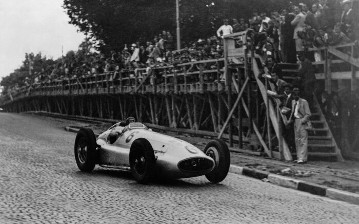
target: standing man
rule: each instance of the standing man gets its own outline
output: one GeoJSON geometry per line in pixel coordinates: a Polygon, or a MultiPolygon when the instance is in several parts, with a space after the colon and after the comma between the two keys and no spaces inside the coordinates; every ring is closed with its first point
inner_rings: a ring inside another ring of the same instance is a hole
{"type": "Polygon", "coordinates": [[[292,102],[292,114],[291,116],[293,120],[294,118],[294,129],[295,143],[297,155],[297,163],[302,164],[307,162],[308,154],[308,132],[305,128],[311,114],[308,102],[304,99],[299,97],[299,92],[300,92],[298,87],[294,87],[296,88],[293,88],[293,95],[294,99],[292,102]]]}
{"type": "Polygon", "coordinates": [[[298,35],[298,32],[302,32],[303,31],[305,27],[305,23],[306,17],[301,11],[298,6],[295,6],[294,9],[295,14],[296,14],[295,18],[291,21],[291,25],[295,27],[294,30],[294,34],[293,38],[295,41],[296,46],[296,50],[297,54],[303,53],[304,50],[303,41],[298,35]]]}
{"type": "Polygon", "coordinates": [[[299,66],[298,75],[301,79],[301,84],[302,88],[304,91],[304,97],[310,102],[312,101],[313,97],[313,93],[315,89],[315,85],[316,79],[315,74],[315,70],[313,66],[311,61],[303,54],[299,54],[298,57],[300,65],[299,66]]]}
{"type": "Polygon", "coordinates": [[[230,34],[234,33],[233,32],[233,29],[231,25],[228,24],[228,19],[224,19],[224,21],[223,19],[224,25],[221,26],[217,31],[217,36],[223,38],[223,36],[230,34]]]}

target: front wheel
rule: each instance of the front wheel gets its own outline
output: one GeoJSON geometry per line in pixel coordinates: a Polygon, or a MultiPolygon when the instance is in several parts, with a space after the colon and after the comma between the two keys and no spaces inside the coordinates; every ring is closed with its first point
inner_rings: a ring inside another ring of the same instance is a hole
{"type": "Polygon", "coordinates": [[[146,184],[150,181],[154,174],[155,163],[155,159],[154,152],[151,145],[150,144],[147,140],[143,139],[137,139],[132,145],[130,150],[129,159],[130,166],[131,172],[133,176],[137,182],[142,184],[146,184]]]}
{"type": "Polygon", "coordinates": [[[96,138],[92,130],[87,128],[81,128],[77,134],[76,137],[74,148],[74,152],[75,158],[78,168],[82,171],[86,172],[90,172],[94,169],[96,162],[96,138]]]}
{"type": "Polygon", "coordinates": [[[213,183],[218,183],[224,180],[226,177],[229,171],[230,163],[230,153],[228,148],[225,142],[221,140],[217,139],[209,142],[206,146],[204,150],[205,154],[213,159],[215,163],[215,166],[213,170],[209,173],[205,175],[208,180],[213,183]]]}

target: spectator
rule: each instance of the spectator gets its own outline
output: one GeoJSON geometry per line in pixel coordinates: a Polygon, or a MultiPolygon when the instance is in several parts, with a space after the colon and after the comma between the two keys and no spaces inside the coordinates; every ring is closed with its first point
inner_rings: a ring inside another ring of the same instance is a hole
{"type": "Polygon", "coordinates": [[[240,31],[244,31],[248,29],[249,25],[248,27],[248,23],[246,23],[244,18],[240,18],[240,23],[239,21],[240,27],[240,31]]]}
{"type": "Polygon", "coordinates": [[[283,97],[281,100],[281,113],[282,113],[284,117],[283,118],[284,124],[283,122],[282,130],[286,130],[281,133],[283,133],[283,137],[287,143],[291,152],[295,152],[295,146],[294,131],[294,127],[293,122],[289,122],[292,109],[291,111],[292,106],[292,102],[294,99],[292,92],[292,88],[290,84],[288,84],[284,86],[284,92],[283,97]]]}
{"type": "Polygon", "coordinates": [[[241,26],[237,19],[233,19],[232,22],[233,20],[233,31],[234,33],[242,31],[241,28],[241,26]]]}
{"type": "MultiPolygon", "coordinates": [[[[353,22],[353,15],[351,5],[351,0],[344,0],[342,3],[342,12],[340,21],[342,30],[345,34],[349,34],[351,30],[353,22]]],[[[357,20],[356,22],[358,22],[357,20]]]]}
{"type": "Polygon", "coordinates": [[[294,33],[293,38],[295,41],[296,47],[296,51],[298,55],[304,51],[303,40],[298,36],[298,32],[302,32],[304,30],[305,24],[305,15],[300,11],[299,7],[295,6],[294,9],[295,14],[296,14],[295,18],[291,21],[291,24],[295,27],[294,29],[294,33]]]}
{"type": "MultiPolygon", "coordinates": [[[[293,38],[294,34],[294,28],[291,24],[291,22],[294,18],[295,17],[292,13],[286,14],[282,12],[282,14],[284,17],[284,21],[281,25],[280,27],[281,31],[281,44],[282,58],[283,62],[290,63],[295,63],[296,61],[296,47],[295,42],[293,38]]],[[[282,10],[285,12],[287,11],[282,10]]]]}
{"type": "Polygon", "coordinates": [[[307,14],[305,21],[305,24],[312,28],[316,30],[320,29],[319,28],[318,20],[320,13],[318,10],[318,8],[317,4],[313,4],[311,8],[311,11],[308,11],[307,14]]]}
{"type": "Polygon", "coordinates": [[[304,99],[299,96],[300,92],[298,87],[293,88],[293,95],[294,99],[292,102],[292,112],[291,117],[294,121],[294,131],[295,141],[297,156],[297,163],[302,164],[307,162],[308,154],[308,131],[305,129],[308,124],[311,114],[308,102],[304,99]]]}
{"type": "Polygon", "coordinates": [[[267,27],[268,27],[268,24],[271,19],[268,17],[267,16],[265,12],[262,12],[260,17],[261,19],[261,25],[259,29],[259,32],[265,32],[267,27]]]}
{"type": "Polygon", "coordinates": [[[311,61],[307,58],[306,58],[304,54],[299,54],[298,57],[300,64],[298,72],[298,75],[301,79],[301,86],[303,87],[304,93],[304,97],[311,102],[312,100],[313,95],[315,87],[314,85],[315,83],[315,73],[314,68],[311,61]]]}
{"type": "Polygon", "coordinates": [[[167,35],[166,48],[167,49],[171,51],[173,51],[175,49],[174,46],[174,38],[169,31],[168,33],[167,31],[167,35]]]}
{"type": "Polygon", "coordinates": [[[221,26],[217,31],[217,36],[221,38],[223,38],[223,36],[230,34],[234,33],[233,32],[233,30],[232,25],[231,27],[228,23],[228,19],[224,19],[224,21],[223,19],[224,25],[221,26]]]}
{"type": "Polygon", "coordinates": [[[351,41],[341,30],[341,23],[337,23],[334,28],[333,30],[332,37],[329,43],[329,45],[336,45],[348,43],[351,41]]]}
{"type": "Polygon", "coordinates": [[[139,64],[138,64],[140,61],[140,52],[139,47],[135,44],[133,43],[131,46],[132,56],[131,54],[130,62],[133,67],[138,68],[139,68],[139,64]]]}

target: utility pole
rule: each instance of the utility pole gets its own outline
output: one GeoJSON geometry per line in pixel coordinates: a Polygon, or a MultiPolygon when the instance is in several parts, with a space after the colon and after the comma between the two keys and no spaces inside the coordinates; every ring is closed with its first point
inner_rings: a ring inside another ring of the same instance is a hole
{"type": "Polygon", "coordinates": [[[179,1],[181,0],[176,0],[176,27],[177,25],[176,32],[177,46],[177,50],[180,50],[181,46],[179,45],[181,45],[180,36],[180,25],[179,10],[179,1]]]}

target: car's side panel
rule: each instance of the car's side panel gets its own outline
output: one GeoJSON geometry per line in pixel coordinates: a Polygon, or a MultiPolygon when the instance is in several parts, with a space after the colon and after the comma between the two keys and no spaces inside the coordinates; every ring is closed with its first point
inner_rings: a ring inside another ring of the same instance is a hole
{"type": "Polygon", "coordinates": [[[100,164],[102,165],[119,166],[129,166],[129,159],[130,143],[129,139],[131,140],[129,136],[134,132],[132,131],[128,131],[122,134],[121,134],[119,138],[112,144],[108,144],[108,143],[101,145],[100,152],[100,164]]]}
{"type": "Polygon", "coordinates": [[[129,166],[129,150],[128,148],[124,148],[108,144],[106,144],[101,146],[100,151],[100,165],[119,166],[129,166]]]}

